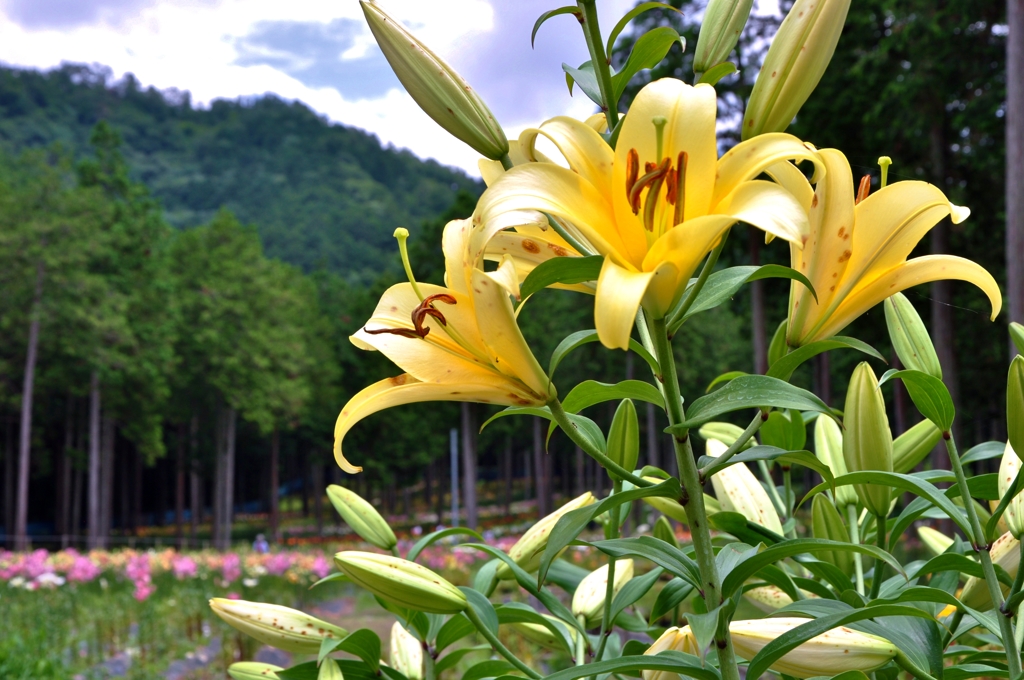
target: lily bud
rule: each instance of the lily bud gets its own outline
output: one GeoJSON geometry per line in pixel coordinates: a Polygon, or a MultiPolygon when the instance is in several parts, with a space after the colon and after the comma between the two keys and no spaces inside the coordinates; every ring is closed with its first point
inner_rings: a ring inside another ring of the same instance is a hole
{"type": "Polygon", "coordinates": [[[913,470],[931,452],[942,437],[942,432],[931,420],[924,419],[893,440],[893,472],[905,474],[913,470]]]}
{"type": "Polygon", "coordinates": [[[260,662],[238,662],[230,665],[227,671],[229,676],[235,680],[278,680],[277,672],[285,669],[269,664],[260,662]]]}
{"type": "MultiPolygon", "coordinates": [[[[693,634],[689,626],[680,627],[670,627],[645,651],[643,655],[655,655],[664,651],[676,651],[698,656],[700,652],[693,634]]],[[[679,680],[680,676],[676,673],[669,671],[643,670],[642,674],[643,680],[679,680]]]]}
{"type": "MultiPolygon", "coordinates": [[[[835,675],[847,671],[870,672],[886,664],[897,655],[897,647],[884,638],[864,633],[845,627],[839,627],[808,640],[770,666],[772,670],[798,678],[835,675]]],[[[792,629],[807,623],[810,619],[781,617],[756,620],[735,621],[730,624],[730,633],[736,654],[746,660],[750,660],[767,644],[792,629]]]]}
{"type": "Polygon", "coordinates": [[[925,526],[921,526],[916,529],[922,542],[929,550],[935,556],[942,554],[954,543],[954,539],[932,528],[925,526]]]}
{"type": "MultiPolygon", "coordinates": [[[[547,627],[539,623],[517,622],[508,626],[527,639],[546,648],[559,650],[564,649],[564,643],[547,627]]],[[[571,639],[575,641],[577,633],[576,628],[570,628],[553,616],[542,614],[543,617],[566,631],[571,639]]]]}
{"type": "MultiPolygon", "coordinates": [[[[730,447],[744,432],[743,428],[733,424],[724,422],[708,422],[701,426],[698,432],[704,440],[715,439],[721,441],[730,447]]],[[[757,444],[755,437],[751,437],[743,447],[744,450],[757,444]]]]}
{"type": "MultiPolygon", "coordinates": [[[[688,519],[685,510],[682,505],[675,500],[665,497],[650,496],[643,498],[644,502],[650,505],[667,517],[688,526],[688,519]]],[[[718,500],[707,494],[703,494],[704,503],[706,514],[710,516],[723,510],[718,500]]],[[[663,483],[664,479],[653,476],[644,476],[643,479],[655,483],[663,483]]]]}
{"type": "Polygon", "coordinates": [[[1018,353],[1024,354],[1024,326],[1016,322],[1011,322],[1009,325],[1009,333],[1018,353]]]}
{"type": "Polygon", "coordinates": [[[502,129],[485,103],[459,74],[404,28],[372,2],[360,1],[368,24],[378,44],[399,80],[421,109],[443,128],[484,156],[493,160],[499,160],[509,152],[509,144],[502,129]]]}
{"type": "Polygon", "coordinates": [[[353,582],[379,597],[400,607],[429,613],[454,614],[465,610],[467,603],[465,595],[452,584],[431,570],[419,564],[393,556],[357,551],[346,551],[335,554],[335,566],[353,582]]]}
{"type": "Polygon", "coordinates": [[[896,293],[884,301],[885,316],[889,334],[895,351],[900,360],[906,368],[921,371],[941,380],[942,370],[930,336],[920,316],[910,301],[901,293],[896,293]]]}
{"type": "Polygon", "coordinates": [[[342,672],[339,666],[335,660],[328,657],[323,660],[319,667],[317,678],[317,680],[344,680],[342,672]]]}
{"type": "MultiPolygon", "coordinates": [[[[847,528],[835,506],[825,495],[817,494],[812,501],[812,533],[815,538],[850,543],[850,538],[847,528]]],[[[831,551],[827,552],[817,553],[817,557],[822,560],[831,563],[845,573],[851,573],[853,568],[853,559],[850,553],[841,551],[831,551]]]]}
{"type": "MultiPolygon", "coordinates": [[[[528,529],[518,541],[513,545],[508,554],[525,572],[532,573],[539,569],[542,555],[548,541],[551,531],[562,516],[573,510],[591,505],[597,501],[591,492],[587,492],[582,495],[570,501],[554,512],[540,520],[528,529]]],[[[512,570],[503,562],[496,571],[497,578],[504,580],[515,579],[512,570]]]]}
{"type": "Polygon", "coordinates": [[[391,631],[389,654],[389,665],[404,675],[410,680],[424,680],[424,665],[423,648],[421,642],[408,632],[402,624],[396,621],[393,625],[391,631]]]}
{"type": "MultiPolygon", "coordinates": [[[[893,468],[893,445],[884,403],[875,375],[868,363],[862,362],[855,368],[849,384],[845,408],[844,424],[846,430],[843,443],[844,457],[849,472],[878,471],[892,472],[893,468]]],[[[875,516],[887,516],[890,510],[891,490],[888,486],[861,484],[854,487],[861,502],[875,516]]]]}
{"type": "Polygon", "coordinates": [[[674,532],[669,521],[665,516],[661,516],[655,523],[652,531],[654,538],[661,540],[678,549],[679,544],[674,532]]]}
{"type": "MultiPolygon", "coordinates": [[[[573,597],[571,611],[575,617],[585,616],[587,628],[596,626],[602,620],[608,579],[608,565],[606,564],[586,576],[577,587],[573,597]]],[[[632,579],[634,571],[634,564],[632,558],[615,561],[613,588],[613,599],[627,582],[632,579]]]]}
{"type": "Polygon", "coordinates": [[[371,504],[349,489],[336,485],[331,485],[326,488],[329,500],[343,519],[362,539],[380,549],[389,551],[397,544],[397,540],[391,528],[384,519],[371,504]]]}
{"type": "MultiPolygon", "coordinates": [[[[821,462],[828,466],[834,476],[838,477],[847,474],[846,462],[843,454],[843,434],[839,426],[832,418],[820,416],[816,420],[814,433],[816,456],[821,462]]],[[[857,503],[857,495],[853,487],[849,485],[836,487],[835,492],[836,503],[840,508],[857,503]]]]}
{"type": "Polygon", "coordinates": [[[344,629],[294,609],[278,605],[223,598],[214,598],[209,601],[211,609],[223,620],[236,629],[266,644],[291,653],[317,653],[324,639],[340,639],[349,635],[344,629]]]}
{"type": "Polygon", "coordinates": [[[706,8],[700,29],[694,57],[694,73],[702,73],[727,60],[737,43],[751,11],[753,0],[710,0],[706,8]]]}
{"type": "MultiPolygon", "coordinates": [[[[615,413],[609,430],[607,448],[607,454],[610,459],[628,471],[633,471],[636,466],[639,454],[639,428],[636,410],[632,400],[624,399],[620,404],[615,413]]],[[[612,474],[613,479],[617,479],[616,475],[612,474]]]]}
{"type": "MultiPolygon", "coordinates": [[[[990,554],[992,562],[1005,570],[1011,579],[1016,577],[1020,564],[1020,543],[1011,533],[1007,532],[994,542],[991,547],[990,554]]],[[[992,608],[993,603],[985,580],[972,576],[967,581],[960,595],[959,599],[965,606],[982,611],[992,608]]],[[[1004,597],[1010,589],[1007,585],[999,583],[1004,597]]]]}
{"type": "Polygon", "coordinates": [[[779,587],[772,585],[768,585],[751,589],[744,592],[744,595],[753,606],[764,613],[769,614],[793,602],[792,598],[779,587]]]}
{"type": "Polygon", "coordinates": [[[1018,456],[1024,455],[1024,357],[1017,355],[1012,362],[1009,370],[1007,384],[1007,433],[1009,442],[1018,456]]]}
{"type": "MultiPolygon", "coordinates": [[[[998,475],[998,493],[1001,498],[1006,494],[1016,478],[1021,466],[1021,461],[1011,445],[1007,443],[1002,457],[998,475]]],[[[1006,508],[1002,517],[1013,537],[1019,540],[1024,532],[1024,493],[1019,492],[1006,508]]]]}
{"type": "MultiPolygon", "coordinates": [[[[783,531],[781,521],[767,493],[750,470],[742,463],[737,463],[715,473],[711,479],[716,495],[724,511],[741,513],[748,520],[781,535],[783,531]]],[[[725,452],[728,447],[723,443],[715,439],[707,439],[707,455],[717,457],[725,452]]]]}
{"type": "Polygon", "coordinates": [[[818,83],[832,57],[841,34],[850,5],[850,0],[796,0],[780,27],[772,42],[756,81],[745,113],[742,134],[744,141],[762,133],[781,132],[787,128],[818,83]]]}

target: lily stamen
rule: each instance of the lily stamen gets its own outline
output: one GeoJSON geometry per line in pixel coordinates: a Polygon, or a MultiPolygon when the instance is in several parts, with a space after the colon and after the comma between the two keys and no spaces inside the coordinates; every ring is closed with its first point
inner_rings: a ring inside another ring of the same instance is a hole
{"type": "Polygon", "coordinates": [[[651,187],[651,191],[648,195],[649,200],[653,194],[655,197],[670,167],[670,162],[666,157],[659,166],[649,162],[645,164],[646,174],[639,178],[634,184],[628,195],[629,203],[634,214],[638,214],[641,206],[641,193],[646,188],[651,187]],[[655,183],[658,183],[655,189],[655,183]]]}
{"type": "Polygon", "coordinates": [[[435,294],[424,298],[421,303],[414,308],[411,314],[411,320],[415,329],[397,328],[369,329],[364,327],[364,331],[370,334],[394,334],[404,337],[425,339],[429,333],[430,328],[423,325],[428,316],[437,320],[443,326],[447,328],[447,321],[442,313],[433,306],[435,301],[453,305],[457,303],[455,297],[447,294],[435,294]]]}
{"type": "Polygon", "coordinates": [[[631,193],[636,183],[639,173],[639,159],[638,154],[635,148],[631,148],[627,154],[627,164],[626,193],[628,197],[631,193]]]}
{"type": "Polygon", "coordinates": [[[870,193],[871,179],[870,175],[866,175],[861,178],[858,189],[857,195],[855,201],[855,205],[858,204],[868,197],[869,193],[870,193]]]}
{"type": "Polygon", "coordinates": [[[679,225],[684,221],[685,205],[685,183],[688,160],[688,153],[683,151],[678,154],[677,168],[674,172],[669,188],[670,195],[669,202],[675,205],[674,213],[673,226],[679,225]]]}

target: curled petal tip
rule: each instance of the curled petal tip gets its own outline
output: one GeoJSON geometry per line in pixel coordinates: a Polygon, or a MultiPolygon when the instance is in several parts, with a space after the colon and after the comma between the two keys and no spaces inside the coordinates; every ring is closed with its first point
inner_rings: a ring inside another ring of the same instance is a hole
{"type": "Polygon", "coordinates": [[[951,219],[954,224],[958,224],[966,220],[970,216],[971,212],[970,208],[962,206],[957,206],[953,204],[950,204],[951,219]]]}

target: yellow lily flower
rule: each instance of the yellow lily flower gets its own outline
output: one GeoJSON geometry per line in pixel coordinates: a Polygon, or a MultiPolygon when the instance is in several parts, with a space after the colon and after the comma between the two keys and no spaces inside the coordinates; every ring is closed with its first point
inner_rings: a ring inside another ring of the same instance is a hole
{"type": "Polygon", "coordinates": [[[833,336],[869,309],[891,295],[916,285],[943,279],[958,279],[974,283],[989,297],[993,320],[1001,308],[1001,294],[994,279],[982,266],[964,258],[948,255],[929,255],[906,260],[912,250],[933,226],[949,214],[954,224],[964,221],[970,214],[969,209],[952,204],[936,186],[920,181],[902,181],[887,186],[866,197],[869,184],[862,183],[861,200],[855,201],[852,172],[845,156],[837,149],[824,149],[819,152],[826,167],[825,177],[812,192],[806,180],[791,164],[780,163],[767,172],[808,206],[811,230],[810,238],[802,250],[791,248],[792,266],[809,278],[817,294],[817,302],[802,285],[791,286],[787,342],[792,348],[833,336]]]}
{"type": "Polygon", "coordinates": [[[524,224],[550,235],[549,215],[584,252],[606,257],[596,287],[595,324],[602,342],[608,347],[625,349],[640,304],[656,318],[663,318],[679,300],[694,270],[734,223],[741,220],[801,247],[809,232],[805,210],[786,190],[774,183],[752,179],[773,165],[786,160],[810,160],[820,167],[816,153],[790,134],[772,133],[741,143],[718,159],[715,133],[717,102],[714,88],[703,83],[694,87],[668,77],[646,85],[637,96],[623,124],[614,150],[591,125],[566,117],[553,118],[520,139],[518,152],[532,159],[495,178],[481,198],[473,221],[484,231],[494,235],[513,227],[522,234],[524,224]],[[541,136],[553,142],[564,158],[569,168],[538,158],[534,143],[541,136]]]}
{"type": "Polygon", "coordinates": [[[426,284],[400,283],[386,290],[369,321],[349,339],[360,349],[380,351],[407,372],[378,382],[357,393],[343,408],[336,423],[334,451],[337,464],[348,473],[358,473],[362,468],[349,464],[342,452],[342,439],[356,422],[375,412],[396,405],[426,401],[462,401],[508,405],[543,405],[548,401],[549,381],[528,347],[516,323],[509,294],[519,290],[511,260],[492,272],[485,272],[479,267],[482,248],[469,220],[455,220],[446,226],[443,239],[447,287],[426,284]]]}

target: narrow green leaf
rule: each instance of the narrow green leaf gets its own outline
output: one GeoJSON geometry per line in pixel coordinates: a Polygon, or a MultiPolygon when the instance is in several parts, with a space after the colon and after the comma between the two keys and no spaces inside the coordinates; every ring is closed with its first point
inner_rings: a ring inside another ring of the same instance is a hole
{"type": "Polygon", "coordinates": [[[683,579],[695,587],[699,588],[701,584],[701,578],[696,562],[682,551],[652,537],[647,536],[632,538],[613,539],[596,542],[592,545],[603,552],[616,557],[626,557],[635,556],[644,558],[663,568],[670,573],[683,579]]]}
{"type": "Polygon", "coordinates": [[[659,8],[665,9],[677,12],[682,15],[682,11],[670,5],[660,2],[644,2],[637,5],[623,16],[616,24],[609,34],[606,45],[606,55],[611,55],[612,53],[615,41],[618,36],[627,25],[631,21],[642,13],[652,9],[659,8]]]}
{"type": "Polygon", "coordinates": [[[435,677],[439,677],[442,673],[458,664],[464,657],[472,653],[484,652],[488,652],[492,651],[490,645],[478,645],[455,650],[441,658],[436,662],[434,667],[435,677]]]}
{"type": "Polygon", "coordinates": [[[528,605],[524,603],[512,601],[496,607],[496,609],[500,624],[521,623],[530,623],[545,626],[553,634],[556,639],[560,640],[566,652],[571,655],[575,653],[572,639],[566,626],[541,615],[528,605]]]}
{"type": "Polygon", "coordinates": [[[773,446],[758,445],[740,452],[723,463],[718,463],[719,458],[702,457],[698,460],[698,464],[704,472],[704,477],[708,479],[716,473],[732,465],[762,460],[793,465],[799,465],[814,470],[820,474],[826,482],[830,484],[834,477],[828,465],[822,462],[813,454],[806,450],[796,451],[789,451],[773,446]]]}
{"type": "Polygon", "coordinates": [[[453,527],[433,532],[422,537],[414,544],[405,558],[410,561],[414,561],[425,548],[437,541],[453,535],[466,535],[471,536],[478,540],[483,541],[483,537],[478,533],[471,529],[463,527],[453,527]]]}
{"type": "Polygon", "coordinates": [[[921,414],[930,420],[943,431],[949,430],[955,417],[955,409],[950,395],[947,388],[941,380],[921,371],[907,369],[898,371],[892,369],[885,372],[879,381],[879,385],[893,378],[898,378],[902,379],[910,397],[921,414]]]}
{"type": "Polygon", "coordinates": [[[436,638],[435,648],[438,653],[459,640],[473,633],[476,629],[474,625],[465,615],[461,613],[452,617],[443,625],[436,638]]]}
{"type": "Polygon", "coordinates": [[[310,586],[311,589],[324,584],[332,582],[347,583],[351,582],[349,578],[340,572],[335,572],[317,581],[310,586]]]}
{"type": "Polygon", "coordinates": [[[371,668],[375,674],[379,669],[381,650],[381,641],[377,634],[369,629],[361,629],[351,633],[340,641],[336,650],[344,651],[358,657],[371,668]]]}
{"type": "Polygon", "coordinates": [[[961,463],[965,465],[970,463],[1003,456],[1005,448],[1005,442],[989,441],[974,446],[967,450],[961,457],[961,463]]]}
{"type": "Polygon", "coordinates": [[[469,668],[462,676],[461,680],[481,680],[484,678],[493,678],[515,669],[511,663],[503,659],[491,659],[479,663],[469,668]]]}
{"type": "Polygon", "coordinates": [[[599,85],[591,62],[589,60],[576,69],[563,62],[562,67],[564,72],[565,70],[567,83],[571,96],[573,84],[578,84],[580,88],[593,102],[599,106],[603,106],[599,85]]]}
{"type": "Polygon", "coordinates": [[[722,78],[737,72],[737,68],[735,64],[731,62],[723,62],[711,68],[702,75],[699,82],[709,84],[713,86],[717,84],[722,78]]]}
{"type": "Polygon", "coordinates": [[[510,406],[498,412],[486,420],[480,427],[479,432],[482,433],[485,428],[497,419],[509,416],[522,415],[537,416],[548,420],[552,420],[552,416],[548,407],[518,406],[510,406]]]}
{"type": "Polygon", "coordinates": [[[661,567],[657,567],[644,575],[635,577],[626,583],[612,601],[610,620],[614,621],[625,608],[635,603],[647,593],[657,581],[662,572],[661,567]]]}
{"type": "Polygon", "coordinates": [[[768,407],[796,409],[821,413],[834,417],[828,406],[812,393],[775,378],[758,375],[748,375],[735,378],[719,390],[699,398],[690,405],[685,422],[667,428],[666,432],[678,435],[684,434],[691,428],[696,427],[725,413],[750,408],[761,408],[768,407]]]}
{"type": "Polygon", "coordinates": [[[717,669],[709,665],[705,667],[699,658],[682,652],[667,651],[654,655],[625,656],[571,668],[546,676],[545,680],[574,680],[593,675],[602,676],[606,674],[620,673],[638,675],[640,671],[649,670],[674,673],[697,680],[720,680],[721,676],[717,669]]]}
{"type": "Polygon", "coordinates": [[[599,274],[604,261],[603,256],[596,255],[584,257],[558,257],[543,262],[531,271],[524,281],[520,289],[520,294],[524,299],[545,288],[557,283],[568,284],[574,284],[597,280],[599,274]]]}
{"type": "Polygon", "coordinates": [[[480,619],[494,635],[498,635],[499,620],[493,605],[484,594],[471,588],[460,586],[459,588],[467,598],[468,604],[476,613],[480,619]]]}
{"type": "Polygon", "coordinates": [[[712,273],[684,318],[688,318],[700,312],[716,307],[732,297],[745,283],[768,278],[783,278],[799,281],[813,292],[813,286],[805,276],[792,268],[772,264],[760,266],[743,266],[733,267],[712,273]]]}
{"type": "Polygon", "coordinates": [[[855,338],[843,336],[835,336],[828,339],[810,343],[794,350],[776,360],[769,368],[767,375],[788,381],[796,369],[805,362],[817,355],[835,349],[852,349],[857,350],[875,358],[885,361],[884,357],[870,345],[855,338]]]}
{"type": "Polygon", "coordinates": [[[613,105],[617,105],[629,81],[641,70],[653,68],[659,64],[666,56],[672,45],[684,40],[673,27],[665,26],[659,26],[643,34],[636,40],[626,61],[619,72],[612,76],[612,95],[613,105]]]}
{"type": "Polygon", "coordinates": [[[638,380],[625,380],[615,384],[602,383],[592,380],[587,380],[580,383],[572,389],[562,402],[562,406],[567,413],[578,413],[584,409],[602,402],[625,399],[631,399],[648,402],[664,408],[664,400],[659,390],[652,384],[638,380]]]}
{"type": "Polygon", "coordinates": [[[649,616],[649,625],[654,626],[659,619],[672,611],[688,597],[695,589],[693,585],[676,576],[661,588],[649,616]]]}
{"type": "Polygon", "coordinates": [[[729,371],[731,372],[722,373],[709,383],[705,391],[705,395],[711,392],[715,386],[721,383],[730,381],[734,379],[749,374],[742,371],[729,371]]]}
{"type": "Polygon", "coordinates": [[[579,17],[581,12],[578,7],[574,5],[572,6],[565,6],[542,13],[538,18],[535,23],[531,33],[531,48],[534,47],[535,38],[538,31],[542,24],[554,16],[566,14],[573,14],[579,17]]]}

